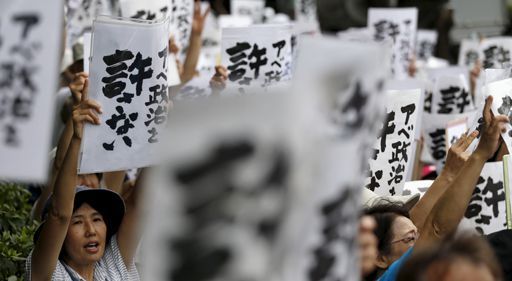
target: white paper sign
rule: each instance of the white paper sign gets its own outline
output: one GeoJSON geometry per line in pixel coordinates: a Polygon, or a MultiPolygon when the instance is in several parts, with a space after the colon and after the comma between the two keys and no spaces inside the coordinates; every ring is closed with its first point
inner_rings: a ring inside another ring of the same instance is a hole
{"type": "Polygon", "coordinates": [[[169,12],[170,20],[170,32],[180,50],[178,55],[178,59],[182,62],[184,62],[189,44],[190,34],[191,34],[193,17],[194,9],[194,0],[169,0],[171,8],[169,12]]]}
{"type": "Polygon", "coordinates": [[[503,181],[503,162],[498,162],[486,163],[483,168],[465,214],[465,217],[461,223],[468,223],[473,226],[475,230],[482,234],[488,234],[506,229],[506,203],[503,181]]]}
{"type": "Polygon", "coordinates": [[[440,76],[435,80],[432,101],[432,113],[441,114],[459,114],[475,110],[470,93],[468,82],[463,75],[451,76],[440,76]]]}
{"type": "Polygon", "coordinates": [[[493,38],[484,39],[481,43],[479,49],[479,56],[482,62],[482,69],[493,68],[505,68],[511,66],[512,39],[512,37],[497,37],[493,38]]]}
{"type": "Polygon", "coordinates": [[[95,18],[101,15],[112,15],[112,8],[111,1],[107,0],[67,0],[66,4],[67,6],[66,21],[67,39],[67,46],[73,46],[76,42],[83,34],[85,32],[91,32],[93,21],[95,18]]]}
{"type": "Polygon", "coordinates": [[[421,108],[419,108],[421,93],[421,89],[416,90],[392,91],[387,92],[387,99],[386,109],[387,115],[383,124],[382,132],[374,147],[374,154],[370,160],[370,176],[366,181],[366,187],[380,195],[397,195],[402,194],[403,187],[409,170],[413,167],[414,159],[412,152],[412,145],[414,141],[416,119],[421,108]]]}
{"type": "Polygon", "coordinates": [[[222,65],[226,67],[228,71],[227,90],[234,90],[241,94],[245,93],[248,88],[266,88],[291,78],[292,59],[291,38],[291,25],[259,25],[246,28],[227,28],[222,30],[222,41],[221,46],[222,65]]]}
{"type": "MultiPolygon", "coordinates": [[[[492,109],[493,113],[497,115],[499,114],[508,116],[511,123],[512,121],[512,78],[507,79],[491,83],[487,85],[485,90],[488,94],[493,96],[493,100],[492,109]]],[[[510,122],[506,127],[507,131],[501,135],[509,151],[512,151],[512,127],[510,122]]]]}
{"type": "Polygon", "coordinates": [[[408,77],[408,72],[415,45],[415,38],[417,27],[418,10],[414,8],[388,9],[390,8],[370,8],[368,11],[368,22],[367,26],[376,41],[383,41],[387,39],[391,39],[393,43],[392,71],[396,78],[401,78],[408,77]]]}
{"type": "Polygon", "coordinates": [[[247,27],[254,23],[253,22],[252,18],[250,16],[236,15],[220,15],[218,21],[219,27],[220,29],[238,27],[247,27]]]}
{"type": "Polygon", "coordinates": [[[284,254],[279,260],[284,264],[281,280],[356,280],[358,272],[353,270],[356,260],[352,258],[350,253],[354,252],[353,236],[357,222],[353,219],[359,208],[358,193],[364,182],[369,152],[378,133],[378,125],[384,112],[382,105],[384,81],[388,72],[389,60],[385,50],[375,43],[365,44],[354,42],[345,42],[335,38],[310,38],[301,38],[296,71],[294,78],[294,97],[306,100],[304,107],[309,111],[294,118],[294,122],[301,124],[304,135],[317,136],[316,144],[310,147],[319,164],[308,171],[301,171],[304,181],[313,183],[294,202],[287,217],[287,226],[279,244],[285,249],[284,254]],[[328,238],[334,233],[340,234],[333,239],[328,238]],[[326,258],[333,263],[326,264],[326,258]],[[322,186],[318,190],[315,186],[322,186]]]}
{"type": "Polygon", "coordinates": [[[90,73],[89,72],[90,58],[91,50],[92,34],[89,32],[87,32],[83,34],[83,56],[84,68],[84,72],[90,73]]]}
{"type": "Polygon", "coordinates": [[[0,3],[0,141],[0,179],[17,181],[34,182],[46,182],[49,163],[49,155],[53,126],[53,120],[55,109],[55,96],[57,92],[57,82],[59,78],[60,46],[60,38],[63,21],[62,13],[63,1],[33,1],[19,0],[0,3]]]}
{"type": "Polygon", "coordinates": [[[121,16],[126,18],[130,18],[146,20],[161,20],[166,17],[169,13],[169,8],[170,0],[146,0],[142,1],[138,0],[120,0],[119,2],[121,10],[121,16]]]}
{"type": "Polygon", "coordinates": [[[100,117],[102,125],[94,125],[86,124],[84,131],[79,169],[81,173],[87,173],[122,170],[147,166],[153,163],[157,152],[155,148],[156,144],[159,140],[159,131],[165,124],[167,116],[168,97],[167,66],[168,43],[167,36],[167,22],[151,23],[143,23],[102,18],[96,21],[94,26],[92,55],[90,76],[90,98],[96,100],[102,105],[103,113],[100,117]]]}
{"type": "Polygon", "coordinates": [[[247,16],[251,17],[254,23],[260,23],[263,21],[263,17],[265,5],[265,0],[231,0],[230,4],[231,14],[237,16],[247,16]]]}
{"type": "Polygon", "coordinates": [[[296,25],[295,30],[298,30],[300,32],[314,32],[319,31],[319,25],[317,13],[317,4],[315,0],[294,0],[295,17],[296,25]]]}
{"type": "Polygon", "coordinates": [[[479,42],[474,40],[465,39],[461,41],[459,54],[458,61],[458,65],[467,67],[472,68],[476,62],[479,58],[479,42]]]}
{"type": "Polygon", "coordinates": [[[452,121],[447,124],[446,131],[446,144],[447,150],[465,133],[468,131],[468,118],[466,117],[467,118],[463,118],[452,121]]]}
{"type": "Polygon", "coordinates": [[[454,134],[458,134],[456,138],[460,137],[459,131],[453,131],[449,135],[447,132],[447,128],[452,121],[462,119],[467,120],[471,120],[473,115],[475,112],[460,114],[431,114],[425,113],[423,121],[423,153],[421,158],[422,162],[436,164],[437,168],[440,169],[444,166],[444,162],[448,151],[447,143],[451,141],[454,134]]]}
{"type": "Polygon", "coordinates": [[[288,208],[300,188],[292,183],[301,163],[312,163],[303,159],[295,142],[304,142],[307,138],[297,138],[293,132],[294,102],[293,96],[273,95],[266,96],[258,95],[227,99],[210,99],[177,107],[171,114],[168,139],[162,153],[167,161],[151,177],[153,184],[149,185],[147,201],[152,207],[147,220],[148,226],[146,235],[145,280],[271,280],[279,271],[279,236],[288,208]]]}
{"type": "Polygon", "coordinates": [[[437,31],[431,30],[425,30],[419,29],[417,33],[415,53],[416,53],[416,59],[425,62],[433,56],[437,42],[437,35],[438,37],[437,31]]]}
{"type": "Polygon", "coordinates": [[[431,180],[420,180],[418,181],[411,181],[405,182],[404,188],[403,191],[402,196],[407,196],[415,194],[420,194],[420,196],[423,196],[428,190],[433,183],[435,181],[431,180]]]}
{"type": "Polygon", "coordinates": [[[188,100],[200,98],[205,98],[211,95],[212,91],[209,85],[209,82],[212,76],[212,73],[208,71],[202,71],[183,86],[179,91],[175,99],[177,101],[188,100]]]}

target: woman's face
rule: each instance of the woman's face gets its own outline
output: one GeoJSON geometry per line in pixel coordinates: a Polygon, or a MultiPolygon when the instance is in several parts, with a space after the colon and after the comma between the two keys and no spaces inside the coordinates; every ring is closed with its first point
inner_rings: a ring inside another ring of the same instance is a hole
{"type": "Polygon", "coordinates": [[[70,223],[64,243],[64,247],[66,254],[67,262],[71,267],[74,264],[85,265],[93,263],[100,260],[104,253],[105,248],[107,228],[102,216],[99,212],[94,209],[88,204],[84,203],[74,212],[70,223]]]}
{"type": "Polygon", "coordinates": [[[403,216],[397,216],[392,225],[391,251],[388,257],[389,261],[389,265],[393,262],[400,258],[409,248],[413,246],[417,239],[419,235],[418,230],[414,224],[411,220],[403,216]]]}

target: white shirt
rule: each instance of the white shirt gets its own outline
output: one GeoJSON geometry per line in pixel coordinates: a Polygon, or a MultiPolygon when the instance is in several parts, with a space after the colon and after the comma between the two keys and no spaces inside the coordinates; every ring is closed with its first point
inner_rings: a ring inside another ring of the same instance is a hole
{"type": "MultiPolygon", "coordinates": [[[[94,271],[94,281],[140,281],[140,280],[137,270],[133,261],[132,260],[128,270],[125,265],[118,246],[116,235],[113,235],[102,258],[96,263],[94,271]]],[[[58,260],[56,267],[52,275],[52,281],[86,281],[79,274],[60,260],[58,260]]],[[[32,251],[26,261],[26,276],[28,280],[31,280],[31,265],[32,251]]]]}

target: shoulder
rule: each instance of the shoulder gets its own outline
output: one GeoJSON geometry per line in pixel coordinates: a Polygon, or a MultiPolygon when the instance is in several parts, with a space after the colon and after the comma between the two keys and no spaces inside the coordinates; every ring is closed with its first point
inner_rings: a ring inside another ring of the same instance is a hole
{"type": "MultiPolygon", "coordinates": [[[[64,267],[64,265],[58,260],[54,271],[52,275],[52,281],[55,280],[62,280],[66,281],[70,279],[69,275],[64,267]]],[[[25,267],[26,280],[31,280],[31,276],[32,258],[32,250],[26,260],[25,267]]]]}
{"type": "Polygon", "coordinates": [[[400,270],[403,264],[408,260],[412,253],[413,249],[413,247],[411,247],[397,260],[393,263],[391,265],[386,272],[377,280],[380,281],[392,281],[396,280],[398,273],[400,270]]]}

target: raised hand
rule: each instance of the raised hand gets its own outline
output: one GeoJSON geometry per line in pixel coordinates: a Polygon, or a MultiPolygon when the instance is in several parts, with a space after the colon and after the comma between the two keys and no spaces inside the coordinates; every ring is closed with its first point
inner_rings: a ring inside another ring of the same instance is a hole
{"type": "Polygon", "coordinates": [[[506,126],[509,121],[509,117],[502,115],[495,116],[491,111],[491,107],[493,99],[493,96],[487,97],[483,112],[483,116],[484,120],[481,138],[477,148],[474,153],[482,157],[486,160],[492,157],[499,147],[499,143],[501,138],[500,134],[506,132],[506,126]]]}
{"type": "Polygon", "coordinates": [[[191,31],[192,35],[201,35],[204,28],[205,20],[208,15],[210,11],[210,7],[209,6],[203,14],[201,14],[201,1],[196,0],[194,4],[194,11],[192,25],[192,29],[191,31]]]}
{"type": "Polygon", "coordinates": [[[89,84],[89,80],[85,79],[80,103],[74,107],[72,117],[73,115],[73,123],[74,137],[80,139],[82,138],[83,130],[83,126],[84,122],[89,122],[89,123],[98,125],[100,124],[100,120],[97,113],[102,113],[101,106],[97,102],[93,100],[88,98],[89,84]]]}
{"type": "Polygon", "coordinates": [[[85,80],[88,79],[88,74],[85,72],[80,72],[74,75],[73,81],[69,84],[70,91],[71,90],[73,101],[73,106],[78,106],[80,103],[82,95],[82,93],[84,89],[85,80]]]}

